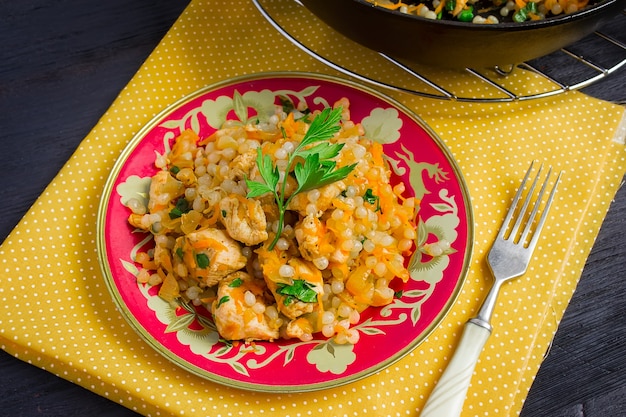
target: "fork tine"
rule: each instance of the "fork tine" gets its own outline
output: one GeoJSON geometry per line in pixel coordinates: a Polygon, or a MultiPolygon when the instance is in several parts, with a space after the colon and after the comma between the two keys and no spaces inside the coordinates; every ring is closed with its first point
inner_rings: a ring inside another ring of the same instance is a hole
{"type": "Polygon", "coordinates": [[[521,184],[518,189],[511,204],[496,238],[506,240],[506,236],[509,225],[514,214],[517,206],[521,197],[523,190],[532,170],[534,165],[534,160],[530,166],[523,179],[521,184]]]}
{"type": "MultiPolygon", "coordinates": [[[[528,249],[532,252],[536,245],[541,231],[545,222],[549,210],[555,195],[562,173],[563,172],[559,172],[548,198],[534,233],[528,245],[528,249]]],[[[543,188],[547,185],[548,179],[547,177],[543,188]]],[[[536,205],[538,205],[541,199],[542,198],[538,198],[536,205]]],[[[542,192],[543,195],[543,189],[542,192]]]]}
{"type": "Polygon", "coordinates": [[[534,164],[534,160],[530,166],[523,179],[521,184],[518,189],[511,204],[500,229],[497,236],[498,239],[506,239],[505,236],[514,213],[521,196],[523,189],[527,181],[531,171],[534,164]]]}
{"type": "MultiPolygon", "coordinates": [[[[534,203],[532,212],[528,218],[526,225],[519,239],[520,244],[524,244],[525,241],[533,223],[535,217],[538,211],[549,180],[553,169],[549,168],[547,175],[537,196],[534,203]]],[[[532,189],[527,196],[527,200],[530,200],[532,197],[532,189]]],[[[540,171],[535,179],[535,183],[537,181],[540,175],[540,171]]]]}
{"type": "MultiPolygon", "coordinates": [[[[539,178],[543,169],[543,163],[539,168],[539,169],[525,198],[521,209],[520,209],[515,223],[508,237],[514,242],[517,242],[516,238],[519,229],[523,221],[526,214],[527,209],[530,203],[539,178]]],[[[525,187],[525,182],[523,182],[520,187],[519,192],[523,191],[524,185],[525,187]]],[[[519,240],[523,242],[523,238],[519,240]]]]}

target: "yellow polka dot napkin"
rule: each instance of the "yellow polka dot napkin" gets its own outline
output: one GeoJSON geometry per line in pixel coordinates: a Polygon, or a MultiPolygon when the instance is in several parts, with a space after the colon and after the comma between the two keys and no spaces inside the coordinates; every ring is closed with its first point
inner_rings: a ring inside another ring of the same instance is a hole
{"type": "MultiPolygon", "coordinates": [[[[116,309],[101,275],[96,252],[96,213],[104,183],[117,157],[134,134],[161,110],[178,99],[202,87],[236,76],[269,71],[306,71],[339,75],[286,41],[248,1],[217,2],[194,0],[49,186],[0,248],[0,347],[15,356],[146,415],[267,416],[352,415],[395,416],[416,416],[453,353],[465,321],[474,315],[492,280],[484,259],[515,190],[532,159],[542,161],[563,172],[562,182],[541,240],[527,274],[504,287],[494,316],[494,332],[478,362],[464,409],[463,416],[506,416],[518,414],[531,384],[571,296],[610,202],[626,171],[624,108],[572,92],[544,99],[498,104],[465,103],[425,98],[396,92],[388,93],[417,113],[440,135],[460,165],[472,197],[475,225],[475,245],[470,273],[456,304],[438,329],[409,355],[380,373],[341,387],[303,394],[272,394],[243,391],[211,383],[170,363],[137,336],[116,309]]],[[[506,80],[510,84],[522,83],[530,90],[542,88],[541,81],[520,72],[506,80]]],[[[471,93],[475,81],[458,74],[458,88],[471,93]]],[[[300,30],[311,23],[294,18],[291,23],[300,30]]],[[[359,50],[343,49],[348,59],[359,50]]]]}

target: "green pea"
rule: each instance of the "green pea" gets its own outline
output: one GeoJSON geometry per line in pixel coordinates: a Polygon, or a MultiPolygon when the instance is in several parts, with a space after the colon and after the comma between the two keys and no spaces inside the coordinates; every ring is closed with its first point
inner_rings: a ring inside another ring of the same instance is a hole
{"type": "Polygon", "coordinates": [[[526,21],[528,17],[525,10],[524,9],[520,9],[519,11],[514,14],[512,18],[514,22],[520,23],[526,21]]]}
{"type": "Polygon", "coordinates": [[[473,7],[470,6],[469,8],[465,9],[462,10],[457,17],[458,20],[462,22],[470,22],[474,19],[473,7]]]}

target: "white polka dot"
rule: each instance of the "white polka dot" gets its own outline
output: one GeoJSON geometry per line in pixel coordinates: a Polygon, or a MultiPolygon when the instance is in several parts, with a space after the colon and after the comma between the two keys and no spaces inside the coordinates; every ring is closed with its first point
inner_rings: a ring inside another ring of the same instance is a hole
{"type": "MultiPolygon", "coordinates": [[[[219,10],[220,2],[194,1],[150,57],[0,249],[0,347],[21,358],[145,415],[272,415],[401,416],[417,415],[454,351],[465,322],[475,314],[492,281],[484,259],[521,177],[532,159],[546,162],[565,172],[561,186],[528,274],[504,286],[494,318],[494,331],[478,363],[465,406],[473,416],[517,414],[572,293],[606,209],[625,170],[624,152],[611,141],[621,116],[621,109],[574,92],[547,99],[494,105],[444,101],[385,91],[412,109],[434,129],[454,155],[462,169],[473,200],[475,245],[471,269],[458,299],[444,321],[419,347],[388,369],[343,387],[302,394],[257,394],[219,386],[184,371],[154,351],[134,333],[114,305],[99,270],[95,245],[97,205],[106,176],[128,140],[161,109],[199,88],[230,77],[273,70],[293,70],[335,73],[286,41],[246,2],[230,4],[229,14],[219,10]]],[[[310,33],[312,45],[328,45],[331,54],[349,64],[374,69],[386,76],[409,84],[414,81],[394,67],[367,58],[359,60],[359,47],[334,42],[310,27],[320,24],[298,13],[287,24],[287,30],[310,33]]],[[[497,92],[485,92],[472,77],[448,74],[455,90],[463,94],[480,93],[495,98],[497,92]]],[[[505,81],[533,92],[543,90],[543,82],[518,71],[505,81]]]]}

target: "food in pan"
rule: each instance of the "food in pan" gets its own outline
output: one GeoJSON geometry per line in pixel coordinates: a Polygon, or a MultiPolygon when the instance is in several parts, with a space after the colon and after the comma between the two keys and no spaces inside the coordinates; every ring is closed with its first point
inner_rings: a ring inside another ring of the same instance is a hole
{"type": "Polygon", "coordinates": [[[571,14],[588,6],[589,0],[437,0],[417,1],[409,0],[405,1],[389,0],[367,0],[378,6],[408,14],[415,15],[431,19],[443,19],[486,24],[496,24],[502,22],[522,22],[530,20],[539,20],[563,14],[571,14]]]}

